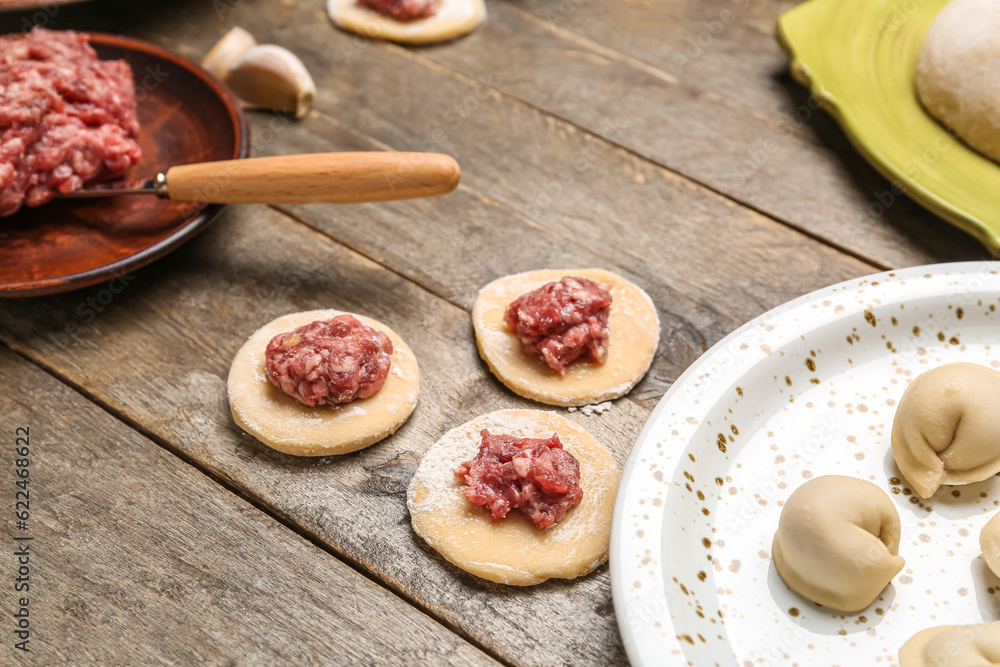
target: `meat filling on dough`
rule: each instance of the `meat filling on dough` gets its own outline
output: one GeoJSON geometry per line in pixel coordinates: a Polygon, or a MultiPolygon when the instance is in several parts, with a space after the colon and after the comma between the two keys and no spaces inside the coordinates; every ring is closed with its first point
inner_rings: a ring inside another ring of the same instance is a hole
{"type": "Polygon", "coordinates": [[[413,21],[433,16],[438,10],[439,0],[358,0],[359,4],[398,21],[405,22],[413,21]]]}
{"type": "Polygon", "coordinates": [[[569,509],[580,504],[584,494],[580,485],[580,464],[573,455],[563,449],[557,433],[548,439],[525,438],[502,434],[494,435],[484,428],[480,433],[482,441],[477,457],[458,466],[453,473],[467,484],[465,494],[471,503],[488,508],[494,522],[504,518],[511,509],[518,508],[522,514],[536,529],[549,528],[564,517],[569,509]]]}
{"type": "Polygon", "coordinates": [[[389,373],[393,344],[385,334],[370,327],[351,315],[345,313],[326,321],[317,321],[278,335],[271,339],[266,348],[266,375],[271,383],[296,400],[310,407],[346,403],[358,398],[369,398],[381,389],[389,373]]]}
{"type": "Polygon", "coordinates": [[[506,309],[504,323],[516,333],[527,353],[541,357],[554,370],[565,376],[567,365],[578,359],[602,363],[607,359],[609,340],[608,321],[612,299],[609,285],[578,277],[567,276],[556,282],[552,282],[519,297],[506,309]]]}

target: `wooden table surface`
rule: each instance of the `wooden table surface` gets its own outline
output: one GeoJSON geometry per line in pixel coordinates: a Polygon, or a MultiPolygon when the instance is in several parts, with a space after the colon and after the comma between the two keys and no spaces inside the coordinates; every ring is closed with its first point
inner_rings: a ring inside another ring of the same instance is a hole
{"type": "MultiPolygon", "coordinates": [[[[649,291],[664,325],[658,353],[648,377],[603,415],[568,414],[610,446],[621,466],[652,407],[687,366],[724,335],[756,315],[811,290],[883,269],[988,256],[976,242],[899,195],[886,202],[890,185],[859,157],[837,126],[787,74],[787,62],[771,35],[777,15],[795,3],[780,0],[490,0],[488,22],[467,38],[439,46],[411,48],[368,40],[335,30],[325,15],[325,0],[96,0],[55,9],[8,14],[0,18],[3,33],[31,25],[122,33],[152,41],[197,60],[233,24],[295,51],[310,69],[320,90],[312,113],[298,123],[269,113],[249,113],[255,155],[352,150],[413,150],[451,153],[463,167],[462,185],[447,198],[358,206],[230,206],[204,234],[168,257],[127,277],[127,287],[106,304],[97,301],[105,285],[58,296],[0,302],[0,354],[4,479],[13,480],[15,427],[30,426],[32,439],[34,561],[31,653],[15,652],[8,637],[0,654],[27,664],[427,664],[608,665],[627,662],[613,612],[608,566],[578,581],[558,581],[523,589],[485,583],[448,564],[411,532],[404,491],[422,453],[447,429],[483,412],[532,404],[511,394],[491,376],[475,351],[469,312],[479,287],[498,276],[534,268],[596,266],[618,271],[649,291]],[[281,314],[317,308],[353,310],[380,319],[405,338],[418,356],[424,376],[419,406],[400,432],[373,447],[342,457],[298,459],[269,450],[233,425],[224,386],[231,358],[253,330],[281,314]]],[[[12,611],[16,598],[5,578],[0,605],[12,611]]],[[[0,572],[13,578],[13,559],[5,557],[0,572]]]]}

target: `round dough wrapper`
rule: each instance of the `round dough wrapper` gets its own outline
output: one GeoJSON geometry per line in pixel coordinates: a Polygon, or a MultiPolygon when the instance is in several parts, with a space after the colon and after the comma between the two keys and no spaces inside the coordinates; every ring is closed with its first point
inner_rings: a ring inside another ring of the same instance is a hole
{"type": "Polygon", "coordinates": [[[276,335],[316,321],[327,320],[346,313],[336,310],[314,310],[287,315],[273,320],[254,333],[235,355],[228,379],[228,396],[234,420],[239,426],[265,444],[284,453],[301,456],[317,456],[348,453],[375,443],[393,433],[407,420],[417,403],[420,379],[416,358],[404,341],[384,324],[361,315],[353,314],[362,322],[387,335],[393,344],[390,372],[381,389],[371,397],[335,406],[307,407],[271,384],[265,375],[265,351],[268,343],[276,335]]]}
{"type": "Polygon", "coordinates": [[[413,44],[426,44],[446,41],[457,38],[471,31],[485,20],[486,8],[484,0],[441,0],[437,13],[428,18],[406,22],[398,21],[358,4],[357,0],[328,0],[328,11],[331,18],[338,27],[367,37],[413,44]]]}
{"type": "Polygon", "coordinates": [[[899,656],[900,667],[966,667],[1000,665],[1000,622],[971,625],[941,626],[926,629],[917,633],[900,649],[899,656]]]}
{"type": "Polygon", "coordinates": [[[965,363],[951,363],[926,371],[913,380],[902,396],[894,418],[891,439],[893,456],[903,475],[921,497],[930,498],[941,485],[960,485],[982,481],[1000,472],[1000,405],[996,402],[1000,392],[1000,372],[980,365],[965,363]]]}
{"type": "Polygon", "coordinates": [[[994,0],[951,0],[936,18],[927,35],[918,61],[916,84],[920,99],[927,110],[940,121],[952,129],[970,146],[996,161],[1000,160],[1000,53],[1000,4],[994,0]]]}
{"type": "Polygon", "coordinates": [[[614,503],[620,473],[610,452],[579,425],[554,413],[530,410],[500,410],[474,419],[447,432],[424,456],[411,482],[407,499],[414,531],[453,565],[484,579],[499,583],[521,586],[538,584],[550,578],[570,579],[587,574],[607,560],[614,503]],[[546,438],[558,432],[563,448],[579,460],[581,474],[580,483],[584,493],[581,503],[568,511],[563,519],[547,530],[536,529],[516,509],[494,524],[487,509],[472,504],[464,494],[465,485],[452,472],[458,465],[476,457],[482,440],[480,433],[485,428],[494,434],[511,434],[520,437],[546,438]]]}
{"type": "Polygon", "coordinates": [[[1000,578],[1000,512],[985,525],[981,532],[980,539],[980,544],[985,561],[992,572],[1000,578]]]}
{"type": "Polygon", "coordinates": [[[872,483],[852,477],[829,475],[811,479],[793,492],[783,507],[772,548],[775,567],[781,577],[792,590],[821,605],[843,612],[855,612],[867,608],[904,566],[904,559],[898,556],[901,527],[897,510],[886,493],[872,483]]]}
{"type": "Polygon", "coordinates": [[[562,269],[532,271],[503,277],[488,284],[480,291],[471,311],[479,352],[497,378],[518,395],[547,404],[561,406],[581,406],[617,398],[629,392],[647,372],[658,348],[660,329],[658,315],[651,299],[642,289],[617,274],[599,269],[562,269]],[[503,320],[506,309],[515,299],[548,283],[557,281],[566,276],[576,276],[612,285],[609,324],[610,339],[607,359],[603,364],[577,361],[568,366],[563,378],[540,358],[526,353],[516,333],[507,328],[503,320]]]}

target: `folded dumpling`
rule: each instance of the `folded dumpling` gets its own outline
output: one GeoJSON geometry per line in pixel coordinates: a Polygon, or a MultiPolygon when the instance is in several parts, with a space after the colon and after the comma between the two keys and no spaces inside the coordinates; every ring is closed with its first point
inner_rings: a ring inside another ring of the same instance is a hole
{"type": "Polygon", "coordinates": [[[887,494],[872,483],[851,477],[830,475],[812,479],[793,492],[783,507],[772,549],[777,572],[791,589],[817,603],[844,612],[860,611],[870,605],[904,565],[904,559],[898,556],[901,528],[897,511],[887,494]]]}
{"type": "Polygon", "coordinates": [[[917,633],[900,649],[899,656],[900,667],[981,667],[1000,666],[1000,622],[972,625],[940,626],[927,629],[917,633]]]}
{"type": "Polygon", "coordinates": [[[921,497],[928,498],[942,485],[959,485],[982,481],[1000,472],[1000,372],[983,366],[966,363],[952,363],[927,371],[913,380],[900,401],[893,424],[891,441],[894,458],[903,475],[921,497]]]}
{"type": "Polygon", "coordinates": [[[1000,514],[997,514],[985,525],[980,534],[980,544],[984,559],[991,571],[1000,578],[1000,514]]]}

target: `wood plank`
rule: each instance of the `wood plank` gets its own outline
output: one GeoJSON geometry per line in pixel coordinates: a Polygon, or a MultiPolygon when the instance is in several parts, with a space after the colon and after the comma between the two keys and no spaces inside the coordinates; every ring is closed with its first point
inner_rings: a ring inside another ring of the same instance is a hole
{"type": "MultiPolygon", "coordinates": [[[[632,99],[647,92],[641,85],[635,91],[619,89],[634,84],[644,72],[610,62],[597,70],[592,60],[584,57],[563,58],[547,70],[528,63],[518,71],[532,71],[530,78],[504,71],[512,55],[503,53],[507,44],[522,59],[547,48],[580,53],[533,23],[498,6],[499,15],[469,39],[421,51],[419,57],[392,45],[369,42],[330,28],[320,3],[263,3],[257,0],[219,9],[203,5],[200,11],[182,2],[151,17],[130,3],[95,17],[59,14],[53,22],[73,26],[78,21],[102,29],[124,29],[167,44],[198,58],[230,24],[241,23],[259,36],[297,49],[321,86],[317,106],[338,120],[394,148],[448,150],[466,167],[466,183],[470,183],[469,165],[482,166],[487,183],[478,188],[532,218],[548,224],[552,218],[572,224],[583,214],[599,224],[625,203],[642,221],[664,219],[663,228],[672,231],[686,222],[687,210],[675,210],[678,202],[649,197],[640,179],[649,173],[671,182],[670,190],[690,190],[690,183],[623,151],[616,151],[609,165],[605,157],[611,145],[509,100],[499,99],[495,87],[508,89],[507,83],[540,89],[532,94],[555,95],[568,90],[573,76],[579,75],[592,86],[606,76],[626,78],[601,84],[605,100],[617,104],[613,110],[589,100],[578,109],[588,110],[598,131],[618,143],[658,144],[667,135],[660,118],[678,104],[704,106],[679,115],[677,122],[686,123],[680,140],[691,142],[697,134],[696,158],[706,164],[719,159],[721,145],[738,145],[739,137],[718,134],[711,126],[720,106],[712,96],[679,94],[657,79],[648,88],[679,99],[663,99],[664,107],[648,108],[656,125],[647,129],[629,115],[632,99]],[[464,43],[480,44],[454,56],[468,67],[483,65],[487,86],[456,77],[453,71],[426,72],[427,55],[441,60],[464,43]],[[597,191],[592,173],[624,169],[639,174],[597,191]],[[476,56],[480,48],[493,52],[476,56]],[[621,99],[631,102],[622,110],[621,99]]],[[[739,236],[723,248],[699,238],[690,243],[674,243],[669,249],[701,250],[711,264],[741,252],[739,236]]],[[[807,190],[754,195],[773,197],[810,215],[818,210],[808,198],[822,195],[827,189],[813,181],[807,190]]],[[[965,247],[978,251],[980,246],[949,230],[965,247]]],[[[725,163],[732,173],[740,160],[729,155],[725,163]]],[[[704,228],[700,220],[686,226],[695,233],[704,228]]],[[[795,164],[796,179],[810,172],[795,164]]],[[[263,148],[282,149],[281,143],[264,142],[263,148]]],[[[839,229],[842,223],[832,224],[824,213],[823,225],[839,229]]],[[[950,247],[936,238],[932,246],[938,249],[950,247]]],[[[759,183],[747,183],[747,190],[760,190],[759,183]]],[[[909,205],[900,200],[889,212],[909,205]]],[[[730,239],[728,232],[707,238],[730,239]]],[[[830,156],[812,161],[823,166],[830,156]]],[[[533,100],[542,106],[553,100],[533,100]]],[[[772,121],[759,121],[774,130],[772,121]]],[[[747,129],[737,123],[733,132],[747,129]]]]}
{"type": "MultiPolygon", "coordinates": [[[[431,619],[270,518],[6,348],[0,347],[0,380],[6,397],[0,418],[5,486],[15,487],[15,429],[30,428],[29,530],[19,532],[11,522],[4,551],[28,547],[27,591],[14,591],[16,560],[8,554],[0,570],[7,578],[0,601],[4,608],[5,664],[384,664],[385,657],[453,665],[497,665],[495,661],[431,619]],[[26,653],[12,647],[12,616],[26,596],[30,634],[26,653]]],[[[3,496],[13,507],[13,490],[3,496]]]]}
{"type": "MultiPolygon", "coordinates": [[[[305,59],[319,85],[318,117],[272,129],[273,119],[265,114],[251,114],[260,153],[385,148],[446,151],[463,165],[463,191],[446,199],[357,208],[301,207],[292,209],[296,215],[467,309],[480,286],[504,273],[550,264],[560,252],[578,262],[596,257],[640,276],[656,300],[669,330],[687,327],[710,345],[741,322],[804,292],[871,271],[871,267],[848,258],[624,150],[467,80],[429,69],[397,47],[376,43],[355,47],[343,33],[331,33],[315,12],[287,5],[246,0],[227,17],[267,39],[294,47],[305,59]],[[454,246],[456,238],[476,262],[453,262],[451,253],[435,250],[454,246]],[[555,245],[574,244],[589,252],[554,249],[555,245]]],[[[162,32],[180,33],[179,23],[158,24],[156,36],[193,55],[208,49],[221,27],[202,20],[203,29],[185,30],[181,39],[163,37],[162,32]]],[[[679,359],[681,370],[695,357],[679,359]]]]}
{"type": "Polygon", "coordinates": [[[599,0],[583,2],[578,0],[512,0],[505,4],[546,23],[549,30],[560,29],[567,40],[578,41],[587,48],[598,49],[610,59],[632,60],[635,65],[730,99],[769,117],[782,120],[788,113],[789,88],[788,61],[773,37],[776,17],[796,4],[796,0],[676,0],[669,2],[654,0],[631,0],[627,3],[599,0]]]}
{"type": "MultiPolygon", "coordinates": [[[[578,581],[549,583],[522,590],[481,582],[446,563],[412,533],[405,503],[405,489],[421,455],[446,429],[479,414],[503,407],[534,406],[502,389],[477,358],[469,314],[267,207],[229,207],[221,219],[193,242],[129,280],[127,288],[108,303],[102,287],[54,297],[0,303],[0,339],[53,370],[235,488],[406,597],[411,598],[506,661],[519,665],[616,664],[625,661],[611,607],[607,566],[578,581]],[[234,352],[257,327],[283,313],[328,307],[360,312],[382,320],[409,342],[422,366],[422,396],[413,417],[392,438],[355,454],[319,459],[298,459],[268,449],[233,425],[226,400],[225,379],[234,352]],[[559,619],[557,625],[537,619],[559,619]]],[[[648,413],[626,398],[602,415],[569,414],[609,446],[621,466],[648,413]]]]}
{"type": "MultiPolygon", "coordinates": [[[[305,57],[320,87],[320,114],[297,124],[265,113],[250,113],[258,154],[387,148],[426,149],[428,136],[440,139],[431,148],[456,155],[464,169],[462,191],[444,199],[360,207],[294,207],[293,214],[468,310],[480,286],[505,273],[548,266],[602,265],[622,272],[646,288],[659,306],[664,329],[663,348],[650,373],[632,396],[650,408],[680,373],[706,348],[747,319],[812,289],[870,272],[869,268],[638,157],[527,107],[414,61],[398,48],[371,43],[354,54],[345,43],[331,43],[327,23],[293,5],[244,1],[226,17],[265,38],[294,47],[305,57]],[[450,250],[460,238],[462,251],[477,261],[455,262],[450,250]],[[456,118],[456,110],[467,107],[470,112],[456,118]]],[[[168,22],[134,26],[140,33],[194,56],[208,49],[223,26],[207,17],[185,30],[191,18],[181,13],[168,22]],[[180,34],[183,40],[162,36],[161,31],[180,34]]]]}
{"type": "MultiPolygon", "coordinates": [[[[861,158],[832,120],[809,101],[806,91],[788,80],[777,93],[783,98],[784,112],[775,119],[729,97],[735,82],[720,79],[697,84],[662,74],[574,38],[502,3],[491,6],[490,21],[471,38],[420,52],[417,57],[427,58],[483,82],[493,82],[496,88],[601,135],[609,119],[621,119],[622,130],[613,141],[784,222],[886,267],[989,256],[977,242],[905,198],[893,195],[892,205],[883,209],[879,200],[891,185],[861,158]]],[[[773,40],[756,31],[736,31],[723,37],[753,39],[733,46],[732,55],[759,50],[778,50],[773,40]]],[[[773,76],[773,71],[737,72],[732,75],[758,80],[773,76]]],[[[702,28],[696,13],[679,31],[696,34],[702,28]]],[[[599,3],[606,13],[617,12],[619,3],[599,3]]],[[[718,9],[728,5],[728,0],[713,0],[703,3],[718,9]]]]}
{"type": "MultiPolygon", "coordinates": [[[[566,34],[566,30],[499,2],[486,25],[467,39],[409,53],[412,58],[437,62],[480,81],[485,92],[503,91],[611,140],[775,218],[884,267],[987,256],[979,244],[903,197],[892,195],[892,205],[882,210],[889,184],[855,152],[830,118],[814,108],[805,91],[786,79],[782,87],[784,113],[775,119],[726,96],[733,86],[719,82],[711,89],[703,88],[700,77],[679,81],[670,73],[609,52],[608,48],[566,34]]],[[[295,19],[297,12],[288,4],[276,5],[259,27],[320,59],[322,70],[352,81],[350,93],[371,93],[357,82],[379,81],[364,64],[377,50],[397,48],[326,30],[320,1],[302,0],[315,14],[308,26],[295,19]],[[300,36],[319,30],[326,38],[303,48],[300,36]]],[[[734,45],[732,52],[778,48],[757,25],[757,30],[726,33],[733,39],[756,35],[754,43],[734,45]]],[[[240,12],[242,6],[226,12],[225,20],[253,25],[266,7],[240,12]]],[[[682,34],[700,31],[699,13],[683,12],[673,19],[693,22],[676,28],[682,34]]],[[[166,15],[160,24],[166,35],[179,33],[166,15]]],[[[357,108],[358,113],[377,114],[381,108],[374,105],[357,108]]],[[[773,76],[769,71],[745,75],[754,80],[773,76]]],[[[198,24],[219,34],[218,25],[209,21],[198,24]]],[[[713,0],[710,6],[725,6],[725,0],[713,0]]],[[[407,80],[411,86],[424,82],[420,78],[407,80]]],[[[605,12],[617,12],[617,5],[606,7],[605,12]]],[[[774,8],[775,18],[783,4],[774,8]]]]}

